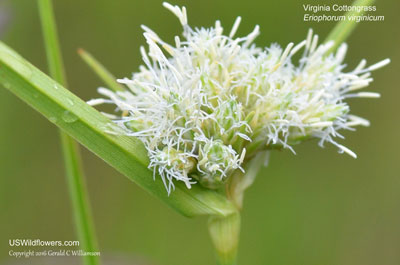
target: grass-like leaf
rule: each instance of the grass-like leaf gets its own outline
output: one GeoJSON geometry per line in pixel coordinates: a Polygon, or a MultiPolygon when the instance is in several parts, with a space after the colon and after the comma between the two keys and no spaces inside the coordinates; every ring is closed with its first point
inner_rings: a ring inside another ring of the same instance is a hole
{"type": "Polygon", "coordinates": [[[109,88],[115,91],[123,91],[125,90],[123,86],[118,83],[112,73],[107,70],[104,66],[89,53],[83,49],[78,49],[78,53],[80,56],[88,65],[109,88]]]}
{"type": "MultiPolygon", "coordinates": [[[[333,28],[328,36],[325,41],[327,41],[326,42],[331,40],[336,41],[334,45],[331,49],[331,51],[333,51],[343,42],[348,38],[358,23],[354,20],[350,20],[347,18],[353,16],[358,15],[362,15],[366,12],[362,11],[360,12],[354,11],[348,11],[345,15],[346,19],[337,23],[335,27],[333,28]]],[[[376,1],[374,0],[356,0],[353,2],[353,6],[367,6],[371,5],[376,1]]]]}
{"type": "MultiPolygon", "coordinates": [[[[79,146],[70,136],[60,130],[60,137],[65,169],[70,197],[75,221],[76,230],[83,250],[89,252],[97,252],[97,244],[95,236],[93,221],[91,213],[89,200],[85,184],[85,179],[80,154],[79,146]]],[[[56,25],[51,0],[38,0],[38,6],[46,51],[48,65],[51,76],[57,81],[67,87],[67,80],[65,74],[61,51],[58,39],[56,25]]],[[[99,265],[99,256],[86,255],[81,257],[84,265],[99,265]]]]}
{"type": "Polygon", "coordinates": [[[114,126],[110,120],[46,75],[0,41],[0,83],[13,93],[31,106],[64,131],[130,179],[149,192],[159,198],[184,215],[188,216],[205,215],[221,215],[225,216],[235,212],[235,207],[223,196],[213,191],[205,189],[195,184],[191,189],[187,189],[182,183],[177,183],[174,190],[169,197],[159,176],[153,179],[153,174],[148,168],[148,162],[147,152],[139,139],[120,135],[111,135],[105,131],[113,130],[114,126]]]}

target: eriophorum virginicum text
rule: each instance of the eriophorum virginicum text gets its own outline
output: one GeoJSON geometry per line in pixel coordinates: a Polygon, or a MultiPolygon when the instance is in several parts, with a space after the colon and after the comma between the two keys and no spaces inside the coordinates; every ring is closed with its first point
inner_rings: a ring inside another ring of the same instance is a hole
{"type": "Polygon", "coordinates": [[[197,181],[206,188],[218,189],[236,172],[244,170],[244,165],[253,158],[258,152],[276,148],[286,148],[294,152],[293,146],[309,138],[318,138],[320,147],[326,142],[334,144],[340,151],[356,157],[355,153],[336,141],[343,136],[338,132],[342,129],[351,130],[358,125],[369,126],[369,121],[351,114],[346,99],[356,97],[377,98],[380,94],[371,92],[358,92],[372,81],[370,72],[389,63],[389,58],[366,68],[365,59],[352,71],[344,72],[345,65],[343,61],[346,53],[347,45],[343,43],[334,54],[330,52],[334,41],[318,44],[318,37],[310,29],[305,40],[297,44],[290,43],[284,49],[275,43],[266,48],[259,48],[253,42],[259,34],[258,25],[246,37],[234,37],[241,21],[238,17],[227,36],[218,20],[213,28],[193,28],[188,25],[186,9],[164,3],[165,7],[177,16],[183,27],[183,38],[176,36],[174,46],[166,43],[147,27],[143,26],[148,48],[141,48],[144,65],[131,77],[117,80],[129,88],[125,91],[113,91],[101,87],[98,92],[107,98],[88,101],[92,105],[108,103],[117,105],[118,115],[112,114],[115,123],[121,127],[126,135],[139,137],[147,149],[150,160],[149,167],[161,176],[169,193],[174,188],[174,181],[183,181],[189,189],[197,181]],[[293,62],[293,56],[300,53],[300,60],[293,62]]]}

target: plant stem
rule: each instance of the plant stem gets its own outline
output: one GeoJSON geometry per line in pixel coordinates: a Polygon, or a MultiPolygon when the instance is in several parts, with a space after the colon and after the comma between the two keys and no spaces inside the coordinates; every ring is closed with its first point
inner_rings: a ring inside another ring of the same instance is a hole
{"type": "MultiPolygon", "coordinates": [[[[89,252],[98,252],[97,245],[95,238],[94,228],[84,179],[84,175],[82,173],[81,159],[78,144],[68,135],[60,131],[60,135],[65,166],[69,192],[73,208],[76,230],[82,250],[89,252]]],[[[89,256],[82,256],[83,265],[96,265],[100,264],[98,256],[89,256]]]]}
{"type": "Polygon", "coordinates": [[[217,216],[211,216],[209,219],[208,226],[210,234],[216,250],[217,260],[218,265],[237,265],[237,255],[239,239],[240,229],[240,214],[241,213],[237,212],[225,217],[217,216]]]}
{"type": "Polygon", "coordinates": [[[210,216],[208,225],[210,234],[216,250],[217,258],[218,265],[233,265],[237,264],[237,255],[239,242],[240,228],[240,211],[242,207],[244,194],[245,190],[250,187],[253,183],[257,174],[261,168],[268,159],[269,153],[268,151],[262,151],[250,161],[245,170],[245,174],[239,171],[231,176],[231,180],[227,184],[225,193],[227,197],[236,207],[236,211],[228,216],[210,216]]]}
{"type": "MultiPolygon", "coordinates": [[[[96,252],[97,248],[94,233],[94,228],[84,178],[78,144],[68,135],[60,131],[60,136],[66,174],[70,197],[72,204],[74,214],[76,229],[80,243],[81,248],[85,251],[90,252],[96,252]]],[[[63,86],[67,86],[64,68],[58,40],[56,27],[51,0],[38,0],[40,17],[44,39],[49,70],[51,76],[63,86]]],[[[82,256],[84,265],[95,265],[99,264],[99,260],[97,256],[82,256]]]]}

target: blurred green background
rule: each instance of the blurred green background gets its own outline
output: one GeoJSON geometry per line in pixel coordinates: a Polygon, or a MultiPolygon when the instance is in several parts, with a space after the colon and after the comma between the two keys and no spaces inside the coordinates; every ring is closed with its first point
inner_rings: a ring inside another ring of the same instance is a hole
{"type": "MultiPolygon", "coordinates": [[[[273,152],[269,166],[260,173],[255,184],[246,194],[242,223],[239,264],[246,265],[377,265],[400,265],[400,113],[399,108],[400,34],[400,0],[378,0],[376,15],[385,15],[385,22],[362,22],[348,41],[350,47],[346,61],[352,68],[364,57],[371,64],[387,57],[392,59],[390,66],[373,73],[374,81],[368,90],[382,93],[382,99],[351,99],[352,113],[371,119],[372,127],[344,133],[347,139],[340,141],[360,155],[358,159],[338,154],[335,147],[318,148],[316,140],[296,147],[297,156],[288,151],[273,152]]],[[[64,176],[57,131],[55,127],[8,91],[0,86],[0,264],[8,262],[8,239],[25,238],[48,240],[76,240],[64,176]]],[[[83,150],[87,181],[102,256],[125,254],[153,265],[195,265],[214,264],[213,251],[205,224],[206,218],[187,219],[179,215],[129,181],[87,150],[83,150]]],[[[145,44],[140,25],[146,24],[167,41],[172,41],[174,35],[182,33],[177,19],[161,6],[162,1],[126,0],[56,0],[54,4],[67,71],[70,89],[85,100],[97,97],[96,87],[103,85],[77,55],[76,51],[80,46],[91,52],[118,77],[130,76],[141,63],[139,47],[145,44]]],[[[312,27],[323,39],[334,25],[334,22],[312,23],[302,21],[304,3],[323,4],[350,4],[350,1],[248,0],[209,0],[195,1],[172,1],[188,8],[189,22],[195,26],[213,26],[215,19],[220,19],[226,31],[230,30],[236,16],[241,15],[243,20],[238,34],[248,34],[257,23],[261,28],[261,35],[255,42],[260,46],[268,46],[272,41],[284,45],[304,39],[308,28],[312,27]]],[[[34,0],[0,0],[0,38],[45,72],[46,63],[36,4],[34,0]]],[[[25,260],[20,264],[30,264],[33,260],[25,260]]]]}

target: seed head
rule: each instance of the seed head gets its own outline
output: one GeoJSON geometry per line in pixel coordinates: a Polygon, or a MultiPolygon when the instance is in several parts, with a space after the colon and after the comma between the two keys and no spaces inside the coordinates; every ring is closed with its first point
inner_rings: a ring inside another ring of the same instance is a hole
{"type": "Polygon", "coordinates": [[[344,129],[351,130],[358,125],[368,126],[369,122],[362,118],[349,114],[349,106],[345,100],[354,97],[380,97],[377,93],[357,91],[372,82],[370,72],[390,63],[389,58],[367,68],[364,59],[352,72],[343,72],[347,44],[342,44],[334,55],[330,51],[334,42],[318,44],[318,37],[310,30],[305,40],[296,45],[289,43],[284,50],[277,43],[263,49],[252,44],[259,33],[258,26],[246,37],[234,37],[241,20],[237,18],[229,35],[224,35],[219,20],[210,28],[193,28],[188,25],[186,9],[164,3],[165,7],[177,16],[183,27],[183,38],[175,36],[175,45],[166,44],[149,28],[142,26],[148,47],[140,49],[144,64],[132,77],[117,80],[127,86],[128,90],[115,92],[102,88],[98,90],[106,99],[98,99],[88,102],[94,105],[100,103],[115,104],[120,115],[113,121],[124,129],[124,134],[137,137],[145,144],[150,160],[149,167],[163,179],[168,192],[174,188],[174,180],[182,181],[189,187],[197,181],[207,188],[217,188],[224,184],[232,173],[240,169],[260,151],[276,148],[287,148],[294,151],[292,146],[310,138],[318,138],[321,147],[326,141],[336,145],[340,152],[345,152],[355,157],[355,153],[333,140],[344,137],[337,131],[344,129]],[[292,62],[293,55],[302,52],[298,62],[292,62]]]}

